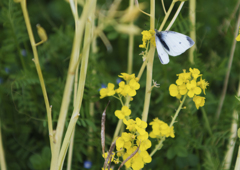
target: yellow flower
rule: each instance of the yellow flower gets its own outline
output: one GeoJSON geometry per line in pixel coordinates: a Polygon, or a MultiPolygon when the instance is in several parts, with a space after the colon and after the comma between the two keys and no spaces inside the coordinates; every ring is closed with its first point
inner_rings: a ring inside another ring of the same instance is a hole
{"type": "Polygon", "coordinates": [[[175,97],[179,95],[179,93],[178,86],[174,84],[171,84],[169,87],[169,91],[171,96],[175,97]]]}
{"type": "Polygon", "coordinates": [[[187,74],[185,69],[184,68],[183,73],[177,74],[178,78],[176,81],[177,86],[178,85],[182,85],[184,83],[188,83],[190,78],[191,78],[191,73],[188,72],[187,74]]]}
{"type": "Polygon", "coordinates": [[[185,95],[187,92],[187,88],[185,84],[180,85],[178,86],[179,90],[179,92],[181,95],[185,95]]]}
{"type": "Polygon", "coordinates": [[[126,106],[123,106],[121,110],[116,110],[115,112],[115,116],[119,118],[119,119],[123,119],[126,117],[124,116],[129,116],[131,114],[131,110],[126,106]]]}
{"type": "MultiPolygon", "coordinates": [[[[102,168],[102,170],[108,170],[108,168],[102,168]]],[[[110,170],[113,170],[111,167],[110,170]]]]}
{"type": "Polygon", "coordinates": [[[147,31],[145,30],[141,32],[142,36],[142,41],[144,42],[140,45],[138,46],[141,48],[146,48],[146,42],[150,40],[151,44],[154,44],[152,45],[156,46],[155,41],[155,32],[156,31],[152,30],[147,31]]]}
{"type": "Polygon", "coordinates": [[[140,87],[140,85],[135,79],[131,79],[129,83],[130,88],[128,92],[127,92],[129,96],[135,96],[136,94],[136,89],[137,91],[140,87]]]}
{"type": "Polygon", "coordinates": [[[198,96],[194,96],[193,99],[193,100],[195,103],[197,109],[200,109],[198,108],[204,106],[205,102],[205,97],[198,96]]]}
{"type": "Polygon", "coordinates": [[[122,78],[127,81],[135,78],[135,74],[130,74],[132,75],[125,73],[121,73],[121,75],[117,76],[121,78],[122,78]]]}
{"type": "Polygon", "coordinates": [[[193,69],[191,68],[188,70],[192,73],[192,77],[195,79],[197,79],[200,75],[201,77],[200,72],[198,69],[194,68],[193,69]]]}
{"type": "Polygon", "coordinates": [[[137,145],[141,144],[140,145],[140,148],[138,148],[142,151],[145,151],[152,146],[151,141],[148,139],[144,140],[141,141],[137,140],[137,145]]]}
{"type": "Polygon", "coordinates": [[[144,40],[143,44],[140,44],[139,47],[142,48],[146,48],[146,42],[144,40]]]}
{"type": "Polygon", "coordinates": [[[202,76],[199,82],[197,82],[197,85],[201,87],[205,95],[207,94],[205,94],[205,90],[207,87],[208,85],[209,87],[209,83],[207,82],[203,79],[202,80],[202,76]]]}
{"type": "Polygon", "coordinates": [[[236,37],[236,41],[240,41],[240,34],[236,37]]]}
{"type": "Polygon", "coordinates": [[[189,91],[188,90],[188,95],[191,99],[196,93],[197,95],[201,93],[201,89],[202,88],[198,87],[197,86],[196,80],[191,80],[191,82],[187,83],[187,88],[189,91]]]}
{"type": "Polygon", "coordinates": [[[117,151],[118,150],[120,150],[120,148],[124,148],[123,147],[127,149],[131,147],[132,143],[132,142],[135,138],[135,135],[134,135],[130,133],[123,132],[121,137],[118,138],[116,142],[117,151]]]}
{"type": "Polygon", "coordinates": [[[150,163],[152,160],[151,156],[149,155],[147,151],[142,151],[141,150],[140,155],[142,158],[144,163],[150,163]]]}
{"type": "Polygon", "coordinates": [[[152,129],[153,129],[151,133],[150,132],[150,137],[153,138],[159,138],[164,136],[167,137],[171,136],[173,138],[175,137],[173,128],[175,127],[171,126],[173,127],[169,127],[166,123],[162,121],[157,118],[155,118],[151,123],[150,121],[150,125],[152,125],[152,129]]]}
{"type": "MultiPolygon", "coordinates": [[[[112,152],[111,154],[112,158],[111,156],[111,163],[113,161],[115,154],[115,152],[112,152]]],[[[108,156],[108,152],[107,152],[103,154],[102,155],[105,160],[108,156]]],[[[110,163],[110,160],[107,162],[110,163]]]]}
{"type": "Polygon", "coordinates": [[[108,83],[108,87],[106,88],[102,88],[100,91],[100,99],[101,99],[107,96],[113,96],[115,93],[114,88],[114,84],[110,83],[108,83]]]}

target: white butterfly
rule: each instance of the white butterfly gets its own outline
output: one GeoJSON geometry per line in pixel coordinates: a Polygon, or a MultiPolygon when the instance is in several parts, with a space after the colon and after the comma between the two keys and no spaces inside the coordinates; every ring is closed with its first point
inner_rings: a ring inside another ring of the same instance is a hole
{"type": "Polygon", "coordinates": [[[158,54],[158,56],[162,64],[168,64],[169,62],[169,58],[168,54],[172,56],[177,56],[183,53],[188,49],[194,45],[194,41],[189,37],[183,34],[172,31],[163,31],[159,32],[156,30],[155,38],[156,46],[158,54]]]}

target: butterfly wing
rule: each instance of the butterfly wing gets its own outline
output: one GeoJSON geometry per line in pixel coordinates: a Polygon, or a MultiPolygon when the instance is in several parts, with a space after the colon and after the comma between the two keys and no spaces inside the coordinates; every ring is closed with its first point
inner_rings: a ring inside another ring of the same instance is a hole
{"type": "Polygon", "coordinates": [[[194,41],[189,37],[183,34],[172,31],[160,31],[162,32],[157,32],[156,35],[160,41],[163,47],[169,55],[173,56],[177,56],[183,53],[188,49],[194,45],[194,41]]]}
{"type": "Polygon", "coordinates": [[[169,62],[169,57],[167,53],[164,49],[162,43],[161,45],[160,39],[156,36],[155,38],[156,46],[158,54],[159,59],[162,64],[168,64],[169,62]]]}

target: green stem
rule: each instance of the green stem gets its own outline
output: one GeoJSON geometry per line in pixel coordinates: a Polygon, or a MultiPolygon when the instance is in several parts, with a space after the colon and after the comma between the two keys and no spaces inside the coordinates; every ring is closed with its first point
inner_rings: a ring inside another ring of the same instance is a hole
{"type": "Polygon", "coordinates": [[[237,37],[240,23],[240,11],[238,15],[238,20],[236,26],[234,35],[233,40],[233,41],[230,54],[228,64],[227,70],[224,82],[222,93],[220,99],[220,100],[216,114],[216,119],[218,120],[220,116],[222,108],[226,94],[227,89],[228,85],[229,78],[232,65],[234,54],[236,46],[236,42],[235,37],[237,37]]]}
{"type": "Polygon", "coordinates": [[[202,106],[201,109],[206,125],[206,129],[207,127],[208,132],[210,135],[211,136],[212,136],[212,132],[209,122],[209,121],[205,110],[202,106]]]}
{"type": "Polygon", "coordinates": [[[175,114],[171,122],[169,127],[172,127],[175,122],[176,119],[179,113],[182,108],[182,106],[187,96],[187,94],[185,94],[185,97],[184,95],[183,99],[180,104],[176,112],[175,113],[175,114]]]}
{"type": "Polygon", "coordinates": [[[160,150],[162,148],[163,144],[164,140],[165,142],[165,137],[163,137],[155,147],[155,148],[150,154],[151,158],[156,152],[156,151],[160,150]]]}

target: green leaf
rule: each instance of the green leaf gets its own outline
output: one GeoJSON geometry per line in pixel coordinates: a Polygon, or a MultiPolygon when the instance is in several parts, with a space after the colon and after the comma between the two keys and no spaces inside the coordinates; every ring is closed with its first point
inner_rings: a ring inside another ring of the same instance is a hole
{"type": "Polygon", "coordinates": [[[176,154],[174,147],[170,147],[167,152],[167,157],[168,159],[172,159],[176,154]]]}
{"type": "Polygon", "coordinates": [[[179,145],[175,147],[176,154],[180,157],[187,157],[188,153],[186,147],[182,146],[183,145],[179,145]]]}

